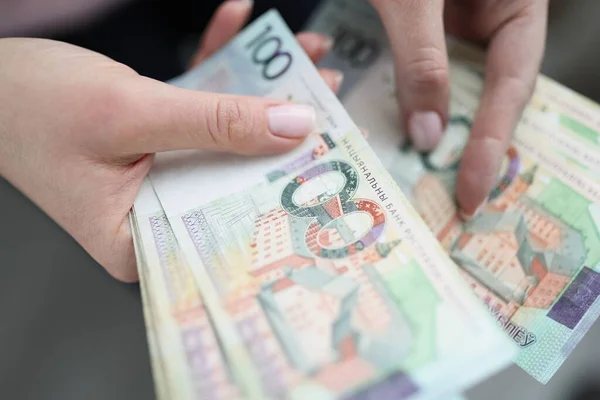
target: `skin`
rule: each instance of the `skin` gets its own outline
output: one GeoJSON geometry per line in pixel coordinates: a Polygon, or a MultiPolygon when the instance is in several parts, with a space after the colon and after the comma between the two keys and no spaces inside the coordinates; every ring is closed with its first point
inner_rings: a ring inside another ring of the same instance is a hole
{"type": "MultiPolygon", "coordinates": [[[[133,250],[132,238],[127,217],[144,178],[150,170],[154,152],[182,149],[199,149],[255,155],[288,151],[303,141],[302,137],[289,138],[274,135],[268,127],[267,108],[284,102],[260,98],[221,95],[181,89],[141,76],[129,68],[99,54],[63,43],[42,39],[0,39],[0,174],[31,199],[63,228],[100,264],[114,277],[127,283],[138,280],[133,250]]],[[[206,32],[193,63],[198,64],[232,38],[245,23],[251,11],[251,4],[243,1],[227,1],[219,8],[206,32]]],[[[313,61],[319,61],[330,45],[327,38],[311,33],[301,33],[297,38],[313,61]]],[[[325,70],[320,73],[334,91],[339,85],[339,74],[325,70]]]]}
{"type": "MultiPolygon", "coordinates": [[[[395,60],[400,111],[406,130],[415,142],[424,142],[416,135],[423,135],[423,129],[414,129],[410,122],[415,113],[432,111],[437,114],[445,127],[448,117],[449,96],[448,69],[448,59],[445,43],[445,32],[464,39],[487,45],[486,71],[484,92],[480,107],[475,118],[470,138],[463,155],[457,182],[457,201],[464,219],[473,219],[484,205],[489,194],[497,182],[497,175],[509,145],[515,127],[526,104],[531,96],[544,51],[548,6],[548,0],[371,0],[372,4],[380,13],[390,40],[395,60]]],[[[439,139],[430,142],[423,150],[431,150],[439,141],[441,134],[428,132],[439,139]]]]}

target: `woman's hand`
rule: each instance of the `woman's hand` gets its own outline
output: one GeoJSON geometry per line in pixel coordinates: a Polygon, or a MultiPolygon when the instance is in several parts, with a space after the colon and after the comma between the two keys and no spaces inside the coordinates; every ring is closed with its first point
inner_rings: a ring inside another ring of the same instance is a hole
{"type": "MultiPolygon", "coordinates": [[[[62,43],[35,39],[0,39],[0,174],[31,199],[80,243],[111,275],[123,281],[136,281],[137,277],[128,215],[143,179],[150,169],[154,152],[181,149],[201,149],[249,154],[285,152],[299,144],[314,128],[314,111],[310,108],[260,98],[222,95],[185,90],[141,76],[125,66],[96,53],[62,43]]],[[[200,62],[237,33],[250,13],[249,1],[227,1],[220,7],[194,62],[200,62]]],[[[298,38],[315,61],[327,51],[328,39],[315,34],[303,34],[298,38]]],[[[322,71],[324,77],[335,90],[339,79],[333,71],[322,71]]]]}
{"type": "Polygon", "coordinates": [[[370,0],[381,15],[390,40],[396,63],[396,71],[402,119],[415,147],[424,151],[433,149],[440,140],[447,121],[449,96],[448,59],[445,44],[445,31],[458,37],[488,44],[484,94],[474,122],[470,139],[464,151],[457,183],[457,200],[465,218],[472,218],[485,204],[487,197],[497,180],[497,174],[522,111],[531,95],[544,51],[547,18],[548,0],[370,0]]]}

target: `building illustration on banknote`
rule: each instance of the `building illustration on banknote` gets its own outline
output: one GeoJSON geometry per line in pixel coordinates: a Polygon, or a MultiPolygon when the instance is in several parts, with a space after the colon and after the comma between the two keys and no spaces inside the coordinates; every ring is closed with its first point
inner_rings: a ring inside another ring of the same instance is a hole
{"type": "Polygon", "coordinates": [[[533,182],[536,165],[517,177],[502,195],[495,200],[484,214],[467,226],[453,247],[452,256],[476,283],[471,284],[489,306],[499,310],[509,319],[521,306],[543,309],[548,309],[558,298],[565,287],[577,273],[585,259],[585,250],[583,237],[580,233],[544,210],[527,196],[527,190],[533,182]]]}
{"type": "MultiPolygon", "coordinates": [[[[393,371],[406,361],[411,352],[422,351],[411,339],[414,333],[411,319],[398,304],[380,270],[390,253],[400,244],[401,240],[379,241],[349,257],[325,258],[314,256],[324,248],[342,248],[349,242],[343,232],[353,233],[355,227],[347,225],[342,219],[336,226],[323,229],[314,223],[291,216],[279,206],[261,213],[247,197],[227,205],[240,218],[242,208],[247,210],[244,224],[251,233],[250,249],[251,267],[247,274],[253,278],[245,300],[235,302],[236,325],[248,347],[252,359],[256,361],[264,378],[263,383],[269,393],[282,393],[289,384],[306,374],[332,392],[343,392],[357,382],[375,378],[383,371],[393,371]]],[[[418,390],[403,372],[398,371],[389,378],[389,383],[409,394],[418,390]]],[[[197,211],[185,219],[191,232],[202,220],[212,225],[209,211],[205,215],[197,211]]],[[[382,212],[374,203],[367,200],[358,202],[357,208],[373,217],[377,228],[377,214],[382,212]]],[[[329,202],[332,208],[341,207],[338,197],[329,202]]],[[[202,248],[207,249],[209,243],[198,243],[202,248]]]]}
{"type": "Polygon", "coordinates": [[[305,221],[295,219],[280,209],[263,215],[257,219],[255,235],[252,243],[253,269],[250,273],[257,277],[263,276],[269,284],[263,288],[259,296],[263,309],[271,321],[290,358],[298,368],[308,373],[321,362],[336,359],[342,361],[352,359],[353,371],[371,367],[352,356],[361,353],[374,361],[378,359],[377,354],[394,353],[394,357],[378,357],[382,361],[394,359],[399,360],[405,358],[409,340],[398,346],[398,334],[407,340],[411,335],[403,314],[396,309],[374,264],[385,258],[400,241],[385,243],[381,242],[348,258],[338,259],[317,259],[305,244],[305,231],[309,237],[307,241],[335,248],[341,247],[346,243],[335,229],[319,231],[318,227],[297,226],[305,221]],[[334,343],[321,342],[325,347],[317,351],[307,351],[313,347],[314,337],[326,332],[326,336],[332,336],[334,343]],[[370,326],[371,330],[383,334],[365,339],[355,325],[370,326]],[[287,296],[296,301],[298,296],[303,298],[302,304],[286,301],[287,296]],[[297,233],[293,235],[286,234],[290,230],[297,233]],[[316,358],[313,363],[309,362],[310,358],[316,358]],[[285,342],[293,339],[294,343],[285,342]],[[316,360],[322,358],[329,360],[316,360]]]}
{"type": "MultiPolygon", "coordinates": [[[[410,195],[411,201],[438,240],[456,263],[467,282],[497,318],[499,322],[521,348],[530,347],[536,343],[538,337],[533,326],[539,331],[556,323],[569,330],[560,330],[566,339],[572,330],[585,328],[577,326],[592,307],[600,292],[600,276],[595,268],[598,261],[597,248],[600,238],[597,225],[588,223],[595,204],[584,196],[567,180],[559,178],[552,170],[556,163],[537,163],[527,152],[513,144],[507,151],[503,170],[482,214],[469,223],[464,223],[458,218],[454,192],[460,149],[464,141],[449,131],[448,136],[436,152],[445,154],[419,155],[408,148],[401,149],[401,155],[392,166],[391,173],[398,182],[410,195]],[[405,175],[403,171],[422,171],[417,177],[405,175]]],[[[468,120],[462,116],[452,120],[458,124],[469,124],[468,120]]],[[[561,350],[567,352],[570,346],[561,350]]]]}

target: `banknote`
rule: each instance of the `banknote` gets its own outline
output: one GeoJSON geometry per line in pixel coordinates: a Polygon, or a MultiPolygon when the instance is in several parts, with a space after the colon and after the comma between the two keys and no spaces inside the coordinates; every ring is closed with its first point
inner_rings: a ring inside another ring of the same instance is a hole
{"type": "Polygon", "coordinates": [[[231,376],[227,363],[198,289],[192,275],[179,250],[179,246],[150,182],[146,178],[135,203],[133,212],[134,240],[142,293],[156,391],[158,399],[237,399],[241,396],[231,376]]]}
{"type": "MultiPolygon", "coordinates": [[[[191,275],[180,255],[178,245],[149,181],[145,179],[136,203],[141,215],[133,209],[129,215],[140,282],[142,302],[155,389],[156,399],[242,399],[239,392],[232,381],[223,379],[226,370],[222,353],[214,346],[218,341],[212,328],[207,322],[205,312],[202,308],[200,293],[194,286],[191,275]],[[167,340],[173,341],[168,347],[175,345],[183,347],[184,355],[181,348],[176,357],[161,350],[160,341],[165,341],[161,334],[164,329],[160,324],[171,324],[173,329],[184,331],[180,338],[175,335],[166,336],[167,340]],[[156,301],[165,301],[164,293],[166,289],[170,296],[178,296],[173,290],[183,288],[189,288],[181,292],[186,294],[177,301],[171,301],[171,309],[162,309],[163,315],[158,314],[156,301]],[[154,247],[163,255],[170,254],[160,260],[161,270],[157,276],[148,270],[149,266],[157,263],[145,261],[147,257],[154,257],[154,247]],[[144,235],[139,228],[138,217],[151,221],[142,225],[152,235],[144,235]],[[173,370],[181,374],[172,382],[173,370]],[[204,327],[201,333],[194,329],[194,325],[204,327]],[[189,299],[192,299],[193,306],[189,307],[189,299]],[[144,249],[144,242],[151,244],[144,249]],[[172,283],[180,280],[180,285],[172,283]]],[[[465,400],[464,396],[448,396],[439,400],[465,400]]]]}
{"type": "MultiPolygon", "coordinates": [[[[391,56],[383,54],[347,95],[344,104],[357,123],[367,127],[376,126],[369,138],[374,149],[399,185],[418,211],[433,233],[460,268],[461,274],[494,315],[499,323],[520,348],[516,363],[541,382],[547,382],[596,319],[600,310],[600,278],[599,227],[595,221],[600,185],[586,170],[569,162],[577,154],[563,145],[565,140],[576,136],[558,131],[550,137],[544,117],[538,110],[528,110],[517,128],[487,207],[480,217],[466,225],[457,218],[454,191],[457,171],[483,85],[476,71],[459,67],[451,69],[450,125],[441,143],[435,151],[425,154],[418,153],[403,145],[400,127],[395,114],[393,61],[391,56]]],[[[588,148],[589,157],[599,157],[588,148]]]]}
{"type": "MultiPolygon", "coordinates": [[[[170,358],[161,352],[156,324],[157,319],[155,305],[154,289],[150,280],[150,274],[147,269],[148,265],[145,260],[146,255],[143,250],[142,237],[137,222],[137,217],[133,209],[130,218],[130,225],[132,229],[133,239],[140,281],[144,317],[147,328],[147,335],[152,367],[156,399],[182,399],[191,398],[226,399],[241,398],[238,391],[232,390],[229,381],[227,390],[219,392],[208,390],[200,385],[195,386],[194,392],[184,392],[181,386],[175,385],[167,380],[169,374],[165,370],[174,362],[184,362],[186,360],[170,358]]],[[[148,205],[153,203],[155,208],[150,211],[151,219],[155,218],[164,219],[164,214],[161,207],[157,207],[156,198],[151,187],[150,181],[146,180],[141,191],[142,195],[138,197],[138,205],[142,204],[142,209],[149,210],[148,205]]],[[[173,236],[167,221],[161,226],[165,227],[171,246],[176,246],[176,242],[173,236]]],[[[466,400],[466,397],[459,395],[441,397],[440,400],[466,400]]],[[[208,342],[215,343],[213,330],[207,330],[203,336],[209,336],[208,342]]],[[[211,361],[211,357],[207,357],[204,351],[200,363],[205,364],[211,361]]],[[[184,268],[183,264],[179,263],[171,266],[177,268],[184,268]]],[[[222,354],[216,358],[218,364],[222,364],[222,354]]],[[[188,378],[193,379],[193,373],[184,373],[188,378]]],[[[169,315],[162,318],[173,320],[169,315]]],[[[176,255],[175,259],[180,259],[180,255],[176,255]]]]}
{"type": "Polygon", "coordinates": [[[586,169],[598,179],[600,179],[600,118],[600,106],[592,101],[544,76],[539,76],[534,94],[529,106],[530,110],[540,112],[543,116],[542,120],[544,124],[543,129],[556,141],[561,141],[560,146],[567,154],[571,154],[570,161],[586,169]]]}
{"type": "MultiPolygon", "coordinates": [[[[425,158],[407,151],[400,158],[395,153],[404,139],[397,121],[396,105],[394,101],[393,72],[388,49],[380,48],[376,59],[372,59],[368,69],[361,70],[362,75],[368,75],[370,70],[372,78],[356,77],[348,82],[343,99],[351,114],[358,124],[368,127],[377,133],[370,135],[370,142],[386,166],[392,168],[392,172],[405,193],[411,195],[421,177],[434,170],[448,194],[453,195],[456,169],[438,169],[435,164],[444,161],[441,157],[450,157],[445,163],[451,162],[458,166],[461,150],[468,136],[469,126],[477,104],[465,108],[453,95],[453,118],[448,130],[454,133],[449,135],[437,152],[425,158]],[[372,115],[373,109],[363,107],[364,98],[379,111],[372,115]],[[393,159],[400,160],[395,167],[391,167],[393,159]],[[402,162],[407,158],[413,158],[413,162],[402,162]],[[371,97],[379,95],[379,101],[371,97]],[[376,80],[382,84],[373,85],[376,80]]],[[[540,75],[531,101],[524,113],[521,125],[543,136],[538,136],[542,142],[551,142],[555,146],[546,150],[559,156],[574,177],[584,175],[599,179],[600,153],[598,149],[598,105],[544,76],[540,75]]],[[[479,96],[483,87],[484,55],[480,50],[456,40],[450,40],[448,45],[451,69],[451,85],[454,92],[464,91],[479,96]]],[[[334,15],[339,24],[346,26],[361,26],[366,23],[374,25],[374,12],[353,12],[352,0],[331,0],[323,9],[334,15]]],[[[530,365],[528,371],[536,370],[535,377],[546,382],[572,349],[572,341],[563,350],[551,367],[547,368],[543,365],[537,368],[530,365]]],[[[314,16],[309,27],[331,34],[332,28],[320,22],[330,18],[326,13],[314,16]]],[[[588,219],[596,226],[600,226],[599,206],[593,203],[588,206],[588,219]]],[[[348,67],[342,54],[333,52],[331,62],[347,71],[348,67]]],[[[570,334],[576,339],[587,330],[587,325],[583,323],[570,334]]],[[[594,320],[593,311],[588,311],[586,320],[594,320]]],[[[432,218],[429,223],[444,221],[444,218],[432,218]]],[[[452,214],[453,207],[443,211],[452,214]]],[[[378,43],[385,43],[384,39],[379,38],[378,43]]],[[[536,358],[532,354],[529,364],[536,358]]],[[[549,330],[546,335],[553,335],[549,330]]]]}
{"type": "Polygon", "coordinates": [[[129,215],[129,219],[132,235],[137,266],[138,274],[140,278],[140,287],[144,318],[147,335],[147,340],[150,356],[151,365],[154,381],[155,394],[158,399],[172,398],[167,390],[167,384],[164,379],[165,375],[164,373],[165,367],[159,343],[155,328],[157,319],[154,312],[156,312],[150,292],[146,269],[146,265],[143,252],[141,248],[141,242],[134,211],[132,210],[129,215]]]}
{"type": "Polygon", "coordinates": [[[408,204],[334,94],[330,92],[277,13],[272,11],[257,20],[214,58],[226,64],[227,54],[234,52],[246,54],[249,72],[253,70],[251,50],[247,44],[275,38],[294,63],[278,82],[251,83],[254,89],[244,89],[245,94],[274,85],[268,96],[312,104],[319,111],[319,132],[295,151],[280,157],[235,161],[237,178],[231,177],[219,167],[205,167],[197,161],[209,155],[199,152],[181,152],[159,155],[150,177],[187,264],[193,272],[236,383],[247,398],[367,398],[371,396],[390,398],[446,398],[507,365],[516,350],[461,279],[458,270],[442,250],[413,208],[408,204]]]}
{"type": "Polygon", "coordinates": [[[338,91],[338,95],[343,98],[359,79],[363,73],[373,64],[388,46],[384,28],[377,13],[367,1],[341,0],[331,0],[322,2],[315,10],[306,25],[306,30],[325,34],[331,37],[334,41],[333,49],[320,61],[319,66],[344,72],[344,79],[338,91]]]}
{"type": "Polygon", "coordinates": [[[493,336],[501,343],[506,339],[491,325],[486,333],[476,326],[483,316],[469,299],[467,287],[454,287],[454,268],[440,253],[429,233],[402,200],[391,182],[371,180],[370,175],[381,177],[374,168],[382,168],[357,132],[345,138],[318,163],[291,180],[283,178],[188,211],[179,217],[186,229],[186,241],[195,246],[190,258],[194,265],[203,265],[199,280],[212,284],[203,293],[213,292],[219,303],[211,312],[221,312],[231,318],[234,331],[245,343],[266,393],[256,393],[256,397],[325,398],[364,398],[394,393],[394,398],[437,398],[444,393],[458,390],[475,374],[480,377],[490,372],[488,363],[512,357],[510,345],[502,349],[502,356],[491,351],[493,336]]]}

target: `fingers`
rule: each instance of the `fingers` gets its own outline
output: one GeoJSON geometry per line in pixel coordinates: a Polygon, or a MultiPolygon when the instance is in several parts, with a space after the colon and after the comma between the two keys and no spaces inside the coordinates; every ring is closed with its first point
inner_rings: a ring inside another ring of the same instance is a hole
{"type": "Polygon", "coordinates": [[[227,0],[217,9],[204,33],[198,50],[191,63],[191,67],[194,67],[213,54],[228,42],[233,39],[245,24],[250,16],[253,5],[253,0],[227,0]]]}
{"type": "Polygon", "coordinates": [[[337,94],[340,88],[341,84],[343,80],[343,74],[339,71],[328,69],[320,69],[319,71],[321,76],[325,82],[333,92],[337,94]]]}
{"type": "MultiPolygon", "coordinates": [[[[191,68],[199,64],[232,39],[243,26],[245,20],[240,19],[236,22],[230,22],[228,30],[229,35],[223,36],[220,31],[224,28],[216,28],[211,30],[207,30],[204,41],[211,43],[208,52],[203,45],[199,49],[191,64],[191,68]],[[237,26],[237,31],[233,32],[233,26],[237,26]]],[[[299,43],[313,63],[318,63],[331,50],[333,43],[332,39],[324,35],[311,32],[301,32],[295,36],[299,43]]]]}
{"type": "Polygon", "coordinates": [[[327,36],[311,32],[302,32],[296,35],[296,37],[300,45],[305,51],[309,57],[315,64],[319,63],[322,58],[330,51],[333,45],[333,40],[327,36]]]}
{"type": "Polygon", "coordinates": [[[457,201],[465,219],[471,219],[479,213],[485,204],[489,194],[498,181],[498,173],[523,109],[527,103],[534,88],[544,50],[546,30],[547,1],[530,1],[531,7],[525,7],[509,22],[503,25],[491,40],[488,52],[485,86],[479,110],[475,118],[470,139],[464,151],[457,183],[457,201]]]}
{"type": "Polygon", "coordinates": [[[310,134],[316,130],[316,114],[312,107],[292,104],[282,101],[255,97],[226,95],[182,89],[146,78],[137,78],[125,94],[124,107],[129,115],[136,115],[136,118],[121,119],[118,129],[120,133],[113,141],[112,150],[124,155],[150,153],[175,150],[200,149],[249,155],[270,154],[288,151],[299,144],[310,134]]]}
{"type": "MultiPolygon", "coordinates": [[[[196,66],[209,57],[217,51],[236,36],[246,23],[251,14],[253,4],[253,0],[227,0],[216,11],[203,35],[198,49],[190,64],[190,68],[196,66]]],[[[317,63],[331,50],[333,43],[331,39],[324,35],[310,32],[302,32],[295,36],[299,43],[313,62],[317,63]]]]}
{"type": "Polygon", "coordinates": [[[398,97],[403,126],[417,149],[423,151],[431,150],[439,143],[447,120],[449,93],[447,52],[445,42],[443,20],[443,0],[371,0],[381,17],[387,31],[395,60],[398,97]]]}

